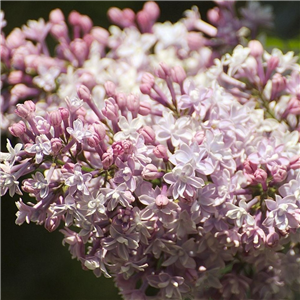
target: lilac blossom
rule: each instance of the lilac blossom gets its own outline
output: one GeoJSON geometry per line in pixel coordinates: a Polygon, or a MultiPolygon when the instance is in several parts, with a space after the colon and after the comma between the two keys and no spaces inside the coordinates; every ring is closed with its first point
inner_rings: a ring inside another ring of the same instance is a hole
{"type": "Polygon", "coordinates": [[[106,202],[108,202],[107,207],[109,211],[114,210],[116,206],[117,206],[119,202],[123,207],[132,207],[131,203],[135,200],[133,195],[132,194],[128,189],[126,183],[122,183],[114,188],[114,189],[105,188],[101,189],[101,193],[102,191],[106,197],[106,202]]]}
{"type": "Polygon", "coordinates": [[[179,196],[184,197],[184,192],[185,192],[190,196],[194,195],[195,189],[195,188],[199,188],[203,186],[204,182],[202,178],[196,177],[195,174],[193,166],[189,163],[181,167],[175,167],[172,171],[172,173],[169,173],[163,176],[164,180],[165,181],[171,185],[172,195],[176,200],[179,196]]]}
{"type": "Polygon", "coordinates": [[[76,119],[73,123],[73,128],[69,127],[67,128],[67,132],[75,138],[79,143],[83,143],[86,139],[93,136],[93,133],[90,131],[84,128],[84,125],[81,119],[76,119]]]}
{"type": "Polygon", "coordinates": [[[146,209],[144,211],[146,215],[152,216],[155,214],[161,222],[172,222],[177,214],[177,209],[180,207],[165,195],[166,193],[164,188],[162,191],[158,188],[154,189],[156,190],[150,190],[148,194],[140,195],[139,200],[142,204],[146,205],[146,209]]]}
{"type": "Polygon", "coordinates": [[[74,194],[77,190],[81,192],[86,195],[88,195],[89,191],[86,185],[86,181],[87,183],[92,177],[92,175],[87,173],[88,174],[82,174],[81,164],[76,164],[74,167],[74,173],[69,173],[65,174],[65,184],[70,187],[70,195],[74,194]]]}
{"type": "Polygon", "coordinates": [[[190,121],[188,117],[182,117],[176,120],[173,115],[172,113],[168,112],[163,114],[163,118],[160,119],[157,126],[156,134],[158,141],[166,141],[170,138],[172,143],[175,147],[179,145],[181,139],[184,141],[188,141],[192,136],[188,126],[189,122],[190,121]]]}
{"type": "Polygon", "coordinates": [[[247,212],[248,208],[248,206],[246,202],[242,200],[239,202],[239,206],[236,206],[230,203],[227,203],[227,208],[228,210],[226,214],[227,217],[234,220],[235,223],[238,228],[242,226],[244,223],[248,225],[254,225],[254,218],[247,212]]]}
{"type": "Polygon", "coordinates": [[[43,66],[42,65],[38,67],[39,76],[34,77],[33,82],[41,88],[42,88],[47,92],[49,92],[55,89],[56,85],[55,80],[60,73],[60,70],[57,68],[53,67],[49,69],[47,69],[43,66]]]}
{"type": "Polygon", "coordinates": [[[136,118],[130,121],[128,120],[124,117],[120,117],[118,124],[121,130],[115,134],[114,138],[116,141],[129,138],[134,139],[135,139],[138,137],[138,133],[137,132],[143,124],[142,120],[138,118],[136,118]]]}
{"type": "MultiPolygon", "coordinates": [[[[270,9],[255,2],[236,8],[235,1],[216,1],[216,6],[208,11],[206,23],[196,6],[184,12],[183,18],[174,23],[157,21],[160,12],[157,3],[147,2],[139,12],[128,9],[110,8],[108,15],[113,24],[108,30],[94,25],[89,17],[73,10],[66,19],[59,9],[50,12],[49,20],[32,20],[8,34],[1,32],[1,61],[3,66],[0,121],[4,136],[7,132],[20,141],[15,145],[7,139],[7,152],[0,152],[0,195],[30,194],[30,201],[17,200],[16,224],[35,222],[51,232],[63,225],[63,244],[68,246],[71,256],[80,261],[83,269],[93,271],[95,276],[113,277],[124,300],[144,299],[290,299],[300,283],[296,275],[299,268],[300,212],[299,73],[300,68],[294,53],[273,49],[269,53],[256,38],[262,28],[271,28],[272,16],[270,9]],[[49,48],[49,34],[53,38],[55,49],[49,48]]],[[[0,11],[0,27],[5,26],[4,14],[0,11]]]]}
{"type": "MultiPolygon", "coordinates": [[[[43,198],[47,197],[49,192],[49,183],[42,173],[38,172],[36,172],[33,177],[33,179],[29,179],[24,181],[23,184],[27,186],[29,185],[29,189],[34,189],[32,190],[38,191],[40,197],[43,198]]],[[[28,190],[28,187],[27,188],[28,190]]]]}
{"type": "Polygon", "coordinates": [[[202,148],[195,142],[190,145],[188,145],[185,143],[181,143],[180,149],[179,149],[168,159],[175,165],[180,165],[189,163],[193,166],[194,166],[196,172],[207,175],[211,174],[213,172],[214,168],[213,164],[210,158],[207,157],[207,152],[205,148],[202,148]]]}
{"type": "Polygon", "coordinates": [[[35,153],[35,160],[37,164],[41,163],[43,160],[44,155],[50,155],[51,151],[51,143],[45,134],[43,134],[41,135],[36,137],[35,144],[32,145],[25,148],[25,151],[29,153],[35,153]]]}
{"type": "Polygon", "coordinates": [[[150,285],[156,288],[160,288],[161,289],[162,297],[180,299],[182,299],[181,292],[185,293],[189,291],[189,287],[184,283],[184,279],[183,277],[175,276],[171,276],[167,273],[162,272],[158,275],[148,275],[147,279],[150,285]]]}
{"type": "Polygon", "coordinates": [[[257,149],[257,152],[251,153],[248,157],[248,159],[252,162],[256,164],[266,164],[266,165],[270,170],[274,164],[278,164],[281,165],[286,166],[289,164],[289,160],[285,157],[281,155],[281,152],[283,148],[283,145],[282,145],[275,147],[274,142],[269,140],[268,141],[266,138],[259,142],[257,149]]]}
{"type": "Polygon", "coordinates": [[[4,161],[8,161],[11,165],[14,165],[15,160],[17,159],[23,146],[21,143],[16,144],[14,148],[13,148],[9,139],[7,139],[7,143],[6,146],[9,153],[0,152],[0,162],[4,161]]]}
{"type": "Polygon", "coordinates": [[[292,195],[282,198],[278,195],[276,195],[276,201],[270,199],[266,199],[265,201],[269,211],[268,215],[264,222],[264,225],[269,226],[276,226],[280,230],[285,230],[289,228],[298,228],[300,224],[299,225],[300,215],[300,210],[296,203],[294,196],[292,195]]]}
{"type": "Polygon", "coordinates": [[[0,183],[0,194],[1,196],[5,195],[8,190],[9,192],[10,197],[14,197],[12,196],[16,193],[20,195],[22,195],[22,192],[20,188],[19,187],[19,181],[17,180],[18,178],[15,174],[11,174],[11,167],[5,164],[0,164],[1,171],[0,172],[1,176],[0,183]]]}

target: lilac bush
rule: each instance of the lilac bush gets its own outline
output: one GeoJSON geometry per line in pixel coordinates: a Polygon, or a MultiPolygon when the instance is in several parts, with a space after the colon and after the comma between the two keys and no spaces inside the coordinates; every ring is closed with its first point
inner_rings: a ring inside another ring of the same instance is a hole
{"type": "MultiPolygon", "coordinates": [[[[80,261],[83,269],[92,271],[97,276],[113,277],[123,299],[293,299],[300,286],[300,142],[300,67],[293,52],[282,53],[278,48],[268,52],[259,40],[261,30],[272,26],[272,13],[269,7],[252,1],[238,11],[233,1],[216,1],[217,6],[207,12],[209,23],[203,21],[196,6],[185,12],[183,18],[174,24],[157,22],[160,11],[156,2],[147,2],[137,14],[130,9],[111,8],[107,14],[113,24],[108,30],[93,25],[90,18],[75,11],[71,12],[67,22],[59,8],[50,12],[49,20],[30,21],[21,28],[16,28],[7,36],[1,33],[1,62],[2,66],[1,121],[2,133],[20,140],[15,146],[7,139],[7,152],[1,152],[1,173],[0,188],[1,196],[19,194],[16,224],[35,222],[51,232],[58,229],[63,235],[63,244],[68,246],[72,257],[80,261]],[[45,40],[50,34],[57,43],[53,57],[45,40]],[[23,192],[29,194],[33,201],[25,203],[22,199],[23,192]]],[[[1,12],[1,27],[5,26],[4,14],[1,12]]]]}

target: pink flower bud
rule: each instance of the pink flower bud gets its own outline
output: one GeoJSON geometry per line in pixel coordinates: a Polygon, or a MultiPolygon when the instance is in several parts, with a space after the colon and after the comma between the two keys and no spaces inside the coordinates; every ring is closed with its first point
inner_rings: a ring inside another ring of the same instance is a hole
{"type": "Polygon", "coordinates": [[[250,54],[255,57],[261,57],[263,54],[264,50],[262,44],[257,40],[251,40],[248,44],[249,49],[250,47],[250,54]]]}
{"type": "Polygon", "coordinates": [[[108,41],[109,36],[109,32],[105,29],[101,27],[93,27],[91,31],[91,35],[101,44],[106,45],[108,41]]]}
{"type": "Polygon", "coordinates": [[[287,108],[287,116],[288,114],[299,115],[300,113],[300,100],[295,97],[292,97],[289,102],[287,108]]]}
{"type": "Polygon", "coordinates": [[[128,140],[124,140],[123,142],[122,140],[122,146],[125,154],[132,154],[133,152],[133,147],[132,142],[128,140]]]}
{"type": "Polygon", "coordinates": [[[80,25],[80,20],[81,16],[80,13],[79,13],[76,11],[72,11],[69,15],[68,20],[69,24],[74,26],[76,25],[80,25]]]}
{"type": "Polygon", "coordinates": [[[193,141],[197,142],[198,145],[201,145],[203,143],[205,136],[204,132],[202,131],[198,131],[193,138],[193,141]]]}
{"type": "Polygon", "coordinates": [[[153,145],[155,141],[155,133],[153,129],[149,126],[145,126],[138,130],[140,131],[138,131],[144,138],[145,144],[151,144],[153,145]]]}
{"type": "Polygon", "coordinates": [[[144,73],[141,80],[142,84],[147,84],[152,88],[154,85],[155,81],[154,77],[151,73],[145,72],[147,73],[144,73]]]}
{"type": "Polygon", "coordinates": [[[258,169],[254,172],[254,177],[256,182],[261,183],[265,183],[267,179],[267,175],[266,171],[260,168],[258,169]]]}
{"type": "Polygon", "coordinates": [[[108,10],[107,15],[108,13],[108,18],[110,19],[112,23],[114,23],[118,25],[120,25],[120,21],[123,19],[123,15],[121,10],[119,8],[115,7],[112,7],[108,10]]]}
{"type": "Polygon", "coordinates": [[[39,90],[35,88],[31,88],[22,83],[18,84],[17,84],[11,89],[11,93],[12,101],[15,102],[19,100],[28,98],[29,97],[33,97],[38,95],[39,94],[39,90]]]}
{"type": "Polygon", "coordinates": [[[48,217],[45,222],[45,229],[49,231],[49,232],[53,232],[54,231],[58,228],[60,224],[61,216],[50,216],[52,217],[48,217]]]}
{"type": "Polygon", "coordinates": [[[7,36],[6,41],[6,46],[10,49],[15,49],[20,47],[21,46],[26,44],[25,38],[25,34],[23,32],[20,28],[16,28],[7,36]]]}
{"type": "Polygon", "coordinates": [[[19,70],[19,71],[18,70],[10,72],[9,76],[8,77],[8,83],[12,85],[14,85],[22,82],[23,78],[23,72],[19,70]]]}
{"type": "Polygon", "coordinates": [[[58,24],[54,24],[51,28],[51,33],[56,39],[60,41],[62,39],[67,40],[68,38],[68,29],[66,24],[64,23],[60,23],[58,24]]]}
{"type": "Polygon", "coordinates": [[[26,127],[24,122],[22,121],[18,121],[20,122],[16,123],[9,127],[9,131],[13,136],[18,137],[22,137],[26,131],[26,127]]]}
{"type": "Polygon", "coordinates": [[[166,206],[169,202],[169,199],[164,195],[158,195],[155,200],[155,202],[158,207],[162,207],[166,206]]]}
{"type": "Polygon", "coordinates": [[[88,103],[91,102],[91,95],[90,91],[86,86],[82,85],[80,85],[77,89],[77,94],[79,98],[83,100],[83,101],[88,103]]]}
{"type": "Polygon", "coordinates": [[[25,180],[22,183],[22,190],[27,193],[32,194],[37,194],[37,191],[35,187],[34,189],[34,186],[29,181],[25,180]]]}
{"type": "Polygon", "coordinates": [[[208,21],[214,25],[218,25],[221,19],[222,19],[221,14],[220,8],[216,7],[213,8],[209,10],[208,9],[207,15],[208,21]]]}
{"type": "Polygon", "coordinates": [[[94,132],[95,132],[99,139],[100,140],[104,140],[106,136],[106,132],[105,127],[102,123],[95,123],[93,124],[94,132]]]}
{"type": "Polygon", "coordinates": [[[87,45],[88,47],[89,48],[95,39],[90,33],[86,33],[83,38],[83,39],[87,45]]]}
{"type": "Polygon", "coordinates": [[[189,32],[187,38],[188,47],[192,50],[197,50],[204,46],[204,44],[205,38],[198,32],[189,32]]]}
{"type": "Polygon", "coordinates": [[[86,15],[81,15],[79,20],[79,24],[82,30],[85,34],[89,32],[92,28],[93,27],[93,23],[91,19],[86,15]]]}
{"type": "Polygon", "coordinates": [[[89,90],[92,90],[97,84],[94,75],[88,72],[83,72],[78,79],[78,80],[81,84],[86,86],[89,90]]]}
{"type": "Polygon", "coordinates": [[[157,167],[155,165],[151,164],[148,164],[143,168],[142,175],[145,180],[153,180],[162,177],[163,173],[158,171],[157,167]]]}
{"type": "Polygon", "coordinates": [[[110,97],[114,97],[116,92],[116,87],[114,83],[110,81],[106,81],[104,85],[105,90],[107,95],[110,97]]]}
{"type": "Polygon", "coordinates": [[[243,164],[245,173],[253,175],[254,173],[257,169],[257,165],[251,162],[250,160],[246,159],[243,164]]]}
{"type": "Polygon", "coordinates": [[[70,43],[70,48],[73,54],[74,54],[78,61],[80,66],[81,66],[88,56],[89,50],[87,45],[85,41],[81,39],[77,38],[70,43]]]}
{"type": "Polygon", "coordinates": [[[274,165],[271,169],[271,175],[273,176],[273,180],[276,182],[282,182],[287,176],[287,167],[282,165],[274,165]]]}
{"type": "Polygon", "coordinates": [[[142,101],[144,102],[140,102],[140,105],[138,113],[143,116],[149,115],[151,112],[151,106],[148,102],[142,101]]]}
{"type": "MultiPolygon", "coordinates": [[[[87,142],[89,146],[93,148],[97,146],[99,143],[100,142],[98,136],[94,134],[92,137],[87,138],[87,142]]],[[[94,131],[90,129],[92,128],[89,128],[92,133],[94,131]]]]}
{"type": "Polygon", "coordinates": [[[297,155],[293,157],[290,160],[290,166],[289,164],[290,169],[294,169],[295,170],[300,168],[300,155],[297,155]]]}
{"type": "Polygon", "coordinates": [[[120,142],[114,142],[112,145],[112,151],[114,156],[116,157],[122,155],[124,152],[124,148],[122,144],[122,142],[118,141],[120,142]]]}
{"type": "Polygon", "coordinates": [[[49,113],[49,120],[51,125],[55,127],[60,126],[61,126],[62,119],[61,114],[62,113],[58,110],[56,110],[49,113]]]}
{"type": "Polygon", "coordinates": [[[6,64],[9,65],[10,55],[10,51],[6,45],[1,41],[0,45],[1,47],[0,55],[1,57],[1,61],[6,64]]]}
{"type": "Polygon", "coordinates": [[[68,120],[70,113],[68,109],[66,108],[61,108],[60,106],[59,111],[60,111],[62,120],[68,120]]]}
{"type": "Polygon", "coordinates": [[[103,168],[106,169],[107,169],[112,165],[113,161],[113,157],[112,153],[108,152],[105,152],[102,156],[102,160],[103,168]]]}
{"type": "Polygon", "coordinates": [[[140,84],[140,90],[143,94],[148,95],[152,94],[151,93],[151,91],[152,87],[148,84],[142,84],[144,83],[140,84]]]}
{"type": "MultiPolygon", "coordinates": [[[[14,85],[20,84],[22,83],[31,84],[32,82],[32,77],[29,75],[22,73],[24,72],[20,70],[16,70],[11,72],[10,72],[8,77],[7,79],[9,84],[14,85]]],[[[37,90],[35,89],[33,90],[32,90],[35,95],[37,92],[37,90]]]]}
{"type": "Polygon", "coordinates": [[[105,102],[105,106],[102,110],[103,115],[109,119],[109,120],[113,120],[115,121],[119,119],[119,113],[118,115],[119,108],[114,99],[110,97],[103,102],[105,102]]]}
{"type": "Polygon", "coordinates": [[[137,13],[136,19],[140,29],[142,33],[145,33],[150,32],[151,25],[152,25],[150,20],[150,16],[149,15],[146,11],[142,10],[137,13]]]}
{"type": "Polygon", "coordinates": [[[186,73],[184,69],[180,66],[175,66],[171,71],[173,81],[179,84],[183,84],[183,82],[186,78],[186,73]]]}
{"type": "MultiPolygon", "coordinates": [[[[24,47],[20,47],[13,52],[11,62],[12,66],[16,69],[25,71],[25,54],[20,50],[19,49],[24,47]]],[[[2,52],[4,51],[1,51],[1,57],[2,57],[2,52]]],[[[0,49],[2,50],[4,48],[0,49]]]]}
{"type": "Polygon", "coordinates": [[[129,8],[125,8],[122,13],[123,17],[127,22],[128,24],[127,26],[134,23],[135,18],[135,14],[133,10],[129,8]]]}
{"type": "Polygon", "coordinates": [[[277,56],[273,56],[268,60],[267,64],[267,68],[269,73],[270,73],[274,70],[276,69],[279,64],[279,58],[277,56]]]}
{"type": "Polygon", "coordinates": [[[118,105],[120,109],[122,109],[126,108],[127,102],[127,96],[123,93],[117,93],[116,96],[116,100],[118,105]]]}
{"type": "Polygon", "coordinates": [[[146,2],[143,7],[143,10],[146,11],[152,21],[152,22],[156,21],[160,14],[160,9],[158,5],[154,2],[152,1],[148,1],[150,2],[146,2]]]}
{"type": "Polygon", "coordinates": [[[272,101],[276,96],[276,95],[282,91],[286,88],[286,78],[281,75],[280,73],[276,73],[272,78],[272,82],[271,99],[272,101]]]}
{"type": "Polygon", "coordinates": [[[62,148],[62,143],[60,139],[58,138],[52,138],[51,141],[51,148],[53,155],[57,155],[62,148]]]}
{"type": "Polygon", "coordinates": [[[75,113],[76,117],[80,118],[83,122],[84,120],[85,115],[86,117],[87,112],[85,108],[83,107],[81,107],[75,111],[75,113]]]}
{"type": "Polygon", "coordinates": [[[166,147],[162,145],[157,145],[159,146],[156,146],[153,150],[154,155],[158,158],[161,158],[165,160],[168,160],[168,156],[167,149],[166,147]]]}
{"type": "Polygon", "coordinates": [[[85,41],[88,47],[89,48],[90,48],[95,39],[90,33],[86,33],[82,39],[85,41]]]}
{"type": "Polygon", "coordinates": [[[129,94],[127,97],[127,106],[128,110],[134,113],[137,113],[139,109],[140,103],[139,97],[138,96],[133,94],[129,94]]]}
{"type": "Polygon", "coordinates": [[[17,115],[25,119],[26,119],[33,116],[33,114],[32,114],[35,110],[35,104],[30,100],[26,101],[25,100],[24,104],[17,104],[16,109],[15,111],[17,115]]]}
{"type": "Polygon", "coordinates": [[[165,79],[169,76],[171,75],[171,70],[164,62],[160,62],[162,63],[159,63],[159,67],[157,68],[156,72],[155,72],[158,77],[164,79],[165,79]]]}
{"type": "Polygon", "coordinates": [[[57,9],[52,10],[49,15],[49,21],[52,23],[56,24],[61,23],[65,21],[65,19],[64,15],[61,10],[57,8],[57,9]]]}

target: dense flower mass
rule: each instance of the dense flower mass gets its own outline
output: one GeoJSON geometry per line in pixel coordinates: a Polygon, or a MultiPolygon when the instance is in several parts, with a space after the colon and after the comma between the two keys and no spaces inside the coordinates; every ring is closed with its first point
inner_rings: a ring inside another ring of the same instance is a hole
{"type": "MultiPolygon", "coordinates": [[[[283,53],[277,48],[268,53],[256,38],[261,29],[272,26],[272,13],[269,8],[252,1],[240,9],[238,17],[233,1],[216,1],[217,6],[207,12],[209,23],[202,20],[197,7],[184,12],[184,17],[175,24],[157,22],[160,11],[156,2],[147,2],[138,14],[129,9],[110,8],[108,15],[113,24],[108,30],[93,25],[90,18],[75,11],[71,12],[67,21],[59,8],[50,12],[49,20],[30,21],[21,28],[16,28],[7,36],[1,33],[1,127],[4,134],[18,138],[20,142],[13,146],[7,138],[7,152],[0,153],[0,196],[28,193],[32,199],[28,204],[19,198],[16,224],[35,222],[50,231],[60,229],[72,256],[81,262],[83,269],[92,270],[96,276],[113,277],[124,299],[292,299],[300,284],[300,82],[300,67],[293,52],[283,53]],[[55,56],[51,56],[46,41],[48,34],[56,40],[55,56]]],[[[1,12],[1,27],[5,26],[4,14],[1,12]]]]}

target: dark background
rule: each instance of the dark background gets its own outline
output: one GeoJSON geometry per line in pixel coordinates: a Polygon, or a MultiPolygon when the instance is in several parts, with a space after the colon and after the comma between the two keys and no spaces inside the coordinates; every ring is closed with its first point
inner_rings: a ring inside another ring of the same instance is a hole
{"type": "MultiPolygon", "coordinates": [[[[78,261],[72,260],[67,247],[62,246],[63,235],[58,231],[51,233],[47,232],[43,226],[37,226],[32,223],[28,226],[25,222],[22,226],[15,225],[15,214],[17,210],[15,203],[19,197],[12,199],[6,196],[1,199],[1,253],[2,257],[1,276],[1,300],[111,300],[121,299],[112,279],[96,278],[91,271],[83,271],[78,261]]],[[[129,7],[136,11],[140,10],[145,2],[139,1],[124,1],[120,2],[106,1],[97,2],[71,1],[58,2],[54,1],[4,1],[1,8],[5,13],[5,18],[8,24],[4,29],[6,35],[15,27],[20,27],[30,19],[37,19],[42,17],[47,21],[50,10],[60,8],[67,16],[72,10],[76,10],[91,17],[95,25],[107,28],[110,24],[106,16],[107,9],[112,6],[122,8],[129,7]]],[[[300,2],[294,1],[269,1],[264,3],[273,6],[276,17],[275,22],[275,28],[270,34],[285,40],[299,37],[300,19],[300,2]]],[[[168,20],[175,22],[181,18],[184,10],[190,9],[192,5],[198,5],[201,15],[205,19],[207,9],[216,6],[212,1],[158,1],[161,11],[160,22],[168,20]]],[[[6,142],[2,136],[2,151],[6,152],[5,148],[6,142]]],[[[237,5],[243,5],[242,1],[237,5]]],[[[296,50],[300,48],[299,44],[296,50]]]]}

